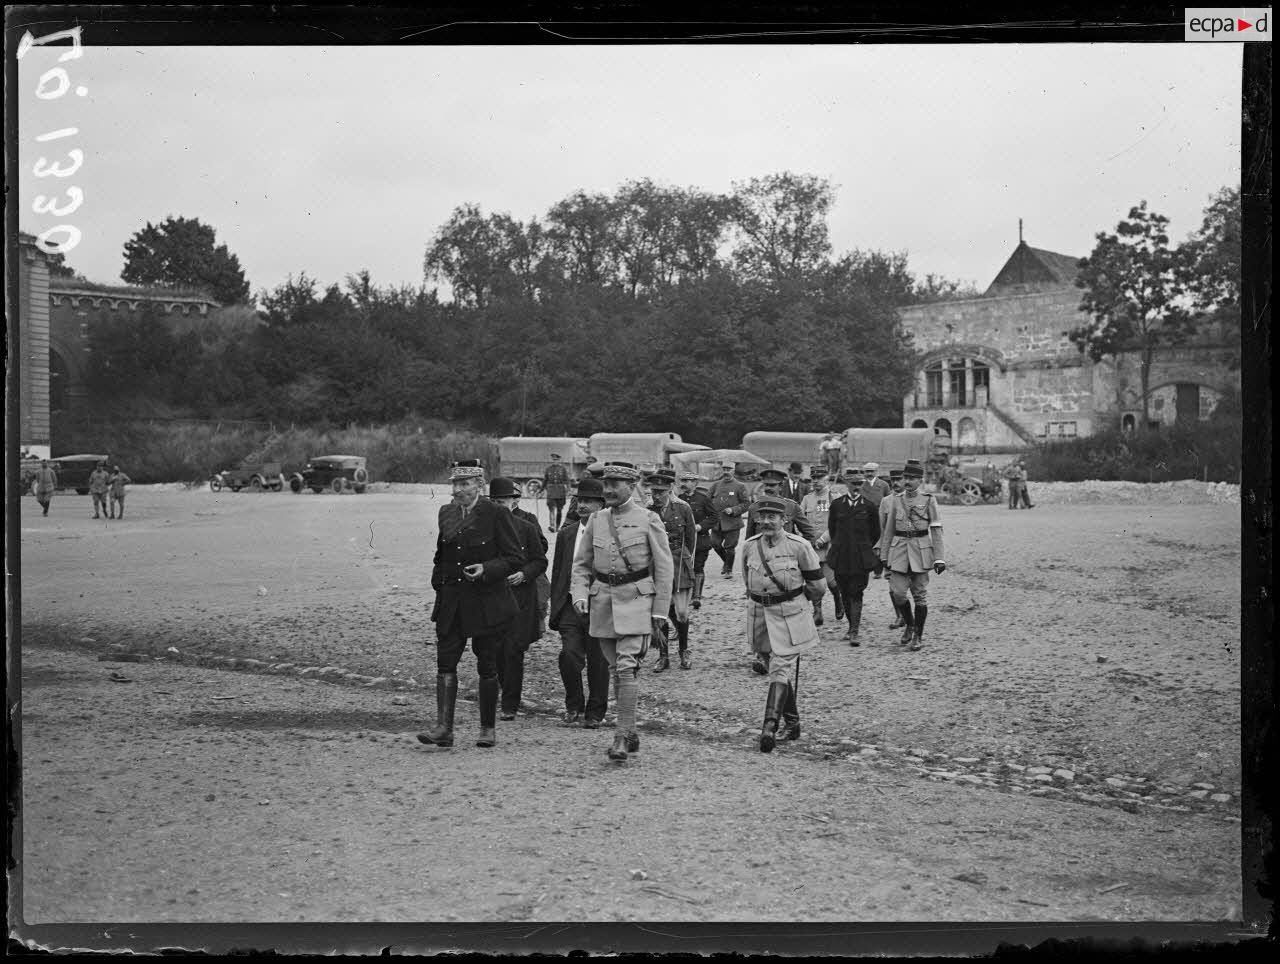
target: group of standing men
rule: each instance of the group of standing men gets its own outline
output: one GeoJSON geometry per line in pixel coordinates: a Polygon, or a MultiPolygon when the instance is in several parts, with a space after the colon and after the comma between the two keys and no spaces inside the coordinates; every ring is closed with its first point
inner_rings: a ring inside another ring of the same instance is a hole
{"type": "MultiPolygon", "coordinates": [[[[123,518],[126,487],[132,480],[116,465],[108,472],[105,460],[99,460],[89,478],[89,489],[92,500],[95,519],[103,517],[110,519],[123,518]]],[[[42,516],[48,516],[53,497],[58,487],[57,471],[48,459],[42,459],[35,475],[34,492],[37,503],[42,507],[42,516]]]]}
{"type": "MultiPolygon", "coordinates": [[[[754,500],[730,461],[721,465],[721,477],[709,484],[695,474],[654,473],[645,477],[630,463],[595,465],[578,483],[563,526],[552,516],[556,538],[545,605],[532,587],[548,568],[546,541],[534,517],[514,507],[519,491],[510,479],[493,479],[488,500],[482,498],[483,468],[475,461],[453,466],[454,501],[442,508],[432,580],[437,596],[432,618],[437,624],[437,722],[418,739],[439,746],[452,746],[458,663],[469,637],[478,662],[481,747],[496,745],[496,711],[500,692],[504,719],[515,719],[525,650],[542,632],[542,619],[561,636],[560,668],[566,699],[565,725],[594,729],[603,725],[611,679],[617,713],[616,733],[607,755],[616,762],[639,750],[636,717],[640,665],[656,640],[658,673],[671,668],[669,643],[674,628],[680,668],[691,669],[688,643],[690,610],[701,607],[705,561],[713,549],[722,560],[722,576],[733,579],[735,557],[741,538],[748,638],[757,657],[753,669],[771,681],[759,747],[772,751],[781,721],[784,739],[799,738],[798,684],[800,655],[817,647],[822,597],[829,588],[836,600],[836,619],[849,618],[849,644],[858,647],[863,598],[870,577],[889,573],[890,595],[904,630],[901,642],[914,651],[921,647],[930,571],[943,572],[941,523],[934,497],[920,492],[924,470],[913,461],[890,483],[875,477],[876,465],[848,469],[834,481],[824,467],[814,467],[812,483],[802,480],[802,466],[760,472],[760,492],[754,500]],[[653,500],[647,507],[640,497],[642,480],[653,500]]],[[[547,474],[549,502],[553,485],[568,485],[551,466],[547,474]]]]}

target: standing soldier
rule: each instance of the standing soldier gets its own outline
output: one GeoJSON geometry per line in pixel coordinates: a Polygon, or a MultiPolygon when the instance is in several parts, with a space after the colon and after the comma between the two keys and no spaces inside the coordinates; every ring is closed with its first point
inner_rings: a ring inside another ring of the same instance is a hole
{"type": "Polygon", "coordinates": [[[947,569],[943,557],[943,533],[936,498],[919,492],[923,479],[923,468],[918,460],[908,460],[903,473],[903,492],[885,501],[889,504],[880,551],[882,562],[889,571],[891,595],[906,624],[900,644],[908,644],[912,652],[921,649],[923,630],[928,613],[927,596],[930,569],[939,574],[947,569]],[[915,603],[913,614],[908,589],[915,603]]]}
{"type": "MultiPolygon", "coordinates": [[[[693,562],[697,539],[697,531],[692,508],[688,503],[671,497],[671,490],[675,481],[673,473],[660,472],[651,477],[649,487],[652,495],[651,510],[658,514],[666,530],[674,571],[669,618],[675,625],[678,639],[679,665],[683,671],[692,668],[688,651],[689,605],[693,583],[693,562]]],[[[670,669],[669,640],[663,634],[657,638],[659,657],[653,672],[658,673],[670,669]]]]}
{"type": "Polygon", "coordinates": [[[780,494],[784,497],[799,504],[810,489],[803,477],[803,468],[799,462],[793,462],[789,464],[787,476],[781,487],[780,494]]]}
{"type": "MultiPolygon", "coordinates": [[[[829,549],[831,538],[828,529],[828,516],[833,500],[833,496],[829,487],[825,466],[814,469],[811,478],[812,489],[802,498],[801,509],[817,531],[817,537],[813,544],[818,553],[827,587],[833,597],[836,621],[843,620],[845,613],[844,602],[831,563],[829,549]]],[[[817,599],[814,603],[814,625],[823,625],[822,601],[817,599]]]]}
{"type": "Polygon", "coordinates": [[[635,728],[639,664],[647,650],[651,636],[667,632],[674,568],[665,528],[657,515],[635,502],[633,495],[640,474],[630,463],[611,463],[605,467],[603,484],[606,509],[592,514],[574,560],[571,590],[574,606],[579,614],[589,614],[589,634],[600,640],[601,647],[612,671],[617,711],[617,731],[608,755],[611,760],[623,761],[640,747],[635,728]]]}
{"type": "Polygon", "coordinates": [[[744,523],[742,516],[748,512],[750,504],[746,486],[734,477],[735,462],[725,460],[721,467],[721,477],[711,485],[709,492],[712,506],[716,512],[715,522],[710,531],[712,547],[723,560],[722,575],[728,578],[732,578],[735,551],[744,523]]]}
{"type": "Polygon", "coordinates": [[[843,442],[841,433],[832,432],[828,434],[820,445],[820,450],[830,478],[834,479],[839,478],[843,451],[843,442]]]}
{"type": "Polygon", "coordinates": [[[94,514],[93,519],[99,519],[99,508],[103,516],[107,515],[108,509],[107,497],[109,488],[110,476],[105,467],[105,460],[99,460],[89,479],[89,485],[94,514]]]}
{"type": "Polygon", "coordinates": [[[795,740],[801,736],[796,692],[799,672],[799,654],[815,649],[819,640],[810,609],[802,596],[812,601],[820,600],[826,587],[816,550],[807,540],[783,529],[786,507],[782,499],[765,496],[753,504],[761,532],[744,543],[743,568],[747,594],[748,635],[753,651],[767,656],[770,685],[760,743],[761,752],[773,751],[780,718],[786,722],[785,740],[795,740]]]}
{"type": "MultiPolygon", "coordinates": [[[[878,508],[878,517],[882,542],[886,537],[887,516],[889,509],[889,499],[883,499],[878,508]]],[[[903,491],[902,480],[903,471],[899,469],[890,470],[890,479],[891,495],[895,495],[903,491]]],[[[890,625],[890,629],[897,629],[905,625],[903,618],[895,602],[890,587],[890,604],[894,614],[894,618],[890,625]]],[[[874,578],[880,579],[883,572],[878,568],[874,574],[874,578]]],[[[881,546],[876,545],[877,556],[880,554],[881,546]]]]}
{"type": "Polygon", "coordinates": [[[681,496],[690,506],[697,531],[693,564],[693,585],[691,603],[692,609],[700,609],[705,576],[705,563],[712,546],[710,530],[716,520],[716,513],[709,494],[709,488],[697,473],[685,473],[679,478],[681,496]]]}
{"type": "Polygon", "coordinates": [[[510,512],[514,519],[522,551],[522,565],[505,578],[511,588],[519,610],[502,635],[497,661],[497,674],[500,690],[500,720],[513,721],[519,709],[523,686],[525,654],[534,641],[541,636],[542,616],[539,612],[538,581],[547,568],[547,542],[536,517],[518,507],[520,492],[513,479],[498,476],[489,482],[489,499],[510,512]]]}
{"type": "Polygon", "coordinates": [[[883,570],[877,552],[880,536],[878,508],[867,496],[865,485],[854,485],[832,503],[828,520],[828,531],[831,545],[828,554],[828,561],[835,574],[849,620],[847,636],[850,646],[860,646],[859,636],[864,594],[871,572],[878,574],[883,570]]]}
{"type": "Polygon", "coordinates": [[[1029,501],[1028,475],[1023,457],[1018,455],[1016,462],[1018,473],[1019,489],[1021,508],[1029,509],[1034,507],[1034,504],[1029,501]]]}
{"type": "Polygon", "coordinates": [[[561,456],[557,453],[550,453],[551,462],[545,471],[543,481],[550,524],[549,531],[555,532],[561,525],[569,478],[568,472],[561,461],[561,456]]]}
{"type": "Polygon", "coordinates": [[[439,533],[431,577],[436,599],[431,616],[437,630],[437,725],[417,736],[420,742],[445,747],[453,746],[454,711],[457,694],[457,666],[470,637],[477,664],[480,731],[476,746],[489,747],[496,745],[496,716],[499,693],[497,660],[503,632],[520,611],[506,578],[523,565],[524,556],[513,515],[482,496],[483,469],[478,459],[454,462],[450,478],[454,500],[439,509],[439,533]]]}
{"type": "Polygon", "coordinates": [[[1023,477],[1018,458],[1015,457],[1006,467],[1004,475],[1008,485],[1008,509],[1012,510],[1019,507],[1023,477]]]}
{"type": "Polygon", "coordinates": [[[558,661],[565,692],[566,713],[563,723],[567,726],[581,725],[585,728],[598,728],[604,719],[607,707],[609,682],[609,666],[601,650],[599,640],[589,634],[589,619],[574,608],[570,592],[574,556],[588,530],[585,523],[591,514],[604,508],[603,488],[598,479],[584,478],[578,482],[575,499],[577,517],[570,516],[568,522],[557,534],[553,560],[550,594],[550,628],[560,633],[562,646],[558,661]],[[587,678],[586,697],[584,702],[582,676],[585,665],[587,678]]]}
{"type": "Polygon", "coordinates": [[[113,471],[109,479],[110,505],[110,513],[108,518],[123,518],[123,514],[125,498],[125,486],[132,481],[118,466],[113,466],[113,471]]]}
{"type": "Polygon", "coordinates": [[[57,476],[56,472],[47,459],[42,459],[40,467],[37,471],[35,479],[35,498],[42,508],[42,515],[47,517],[52,498],[57,488],[57,476]]]}
{"type": "MultiPolygon", "coordinates": [[[[770,468],[760,472],[760,489],[759,499],[769,498],[782,500],[786,504],[784,528],[789,532],[797,533],[812,543],[817,537],[816,531],[798,503],[783,496],[781,490],[787,476],[779,470],[770,468]]],[[[755,535],[758,527],[758,521],[754,508],[748,511],[745,536],[749,539],[755,535]]]]}

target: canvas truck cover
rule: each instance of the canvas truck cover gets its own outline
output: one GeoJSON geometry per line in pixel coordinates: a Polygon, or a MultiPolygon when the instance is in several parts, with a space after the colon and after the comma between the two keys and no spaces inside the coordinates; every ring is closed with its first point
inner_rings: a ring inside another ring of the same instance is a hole
{"type": "Polygon", "coordinates": [[[526,478],[541,477],[550,463],[550,455],[556,453],[571,475],[576,477],[589,462],[586,439],[569,437],[504,437],[498,442],[499,450],[500,474],[512,478],[526,478]]]}
{"type": "Polygon", "coordinates": [[[826,437],[826,433],[757,431],[745,434],[742,441],[742,448],[768,460],[771,467],[785,471],[792,462],[800,463],[807,478],[811,465],[822,463],[820,444],[826,437]]]}
{"type": "Polygon", "coordinates": [[[677,433],[595,433],[588,439],[588,450],[592,461],[606,462],[617,460],[631,463],[642,469],[651,469],[668,463],[668,454],[703,449],[707,447],[683,442],[677,433]]]}
{"type": "Polygon", "coordinates": [[[901,469],[909,458],[917,460],[924,466],[946,462],[950,449],[949,437],[936,434],[932,428],[865,429],[851,428],[845,432],[845,463],[852,465],[861,465],[869,461],[879,463],[881,472],[886,474],[890,469],[901,469]]]}

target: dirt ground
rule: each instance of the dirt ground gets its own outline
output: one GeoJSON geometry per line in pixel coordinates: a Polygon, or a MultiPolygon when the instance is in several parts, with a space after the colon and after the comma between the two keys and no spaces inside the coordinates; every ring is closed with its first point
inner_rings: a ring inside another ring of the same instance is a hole
{"type": "MultiPolygon", "coordinates": [[[[413,738],[434,712],[434,659],[429,570],[442,487],[351,496],[190,492],[137,488],[122,521],[92,520],[88,498],[59,495],[46,519],[30,498],[22,500],[22,910],[27,923],[69,921],[1224,921],[1240,917],[1238,507],[1227,504],[1043,504],[1031,511],[943,506],[950,570],[933,579],[925,650],[899,650],[884,581],[870,582],[861,648],[848,648],[827,604],[823,646],[801,668],[802,739],[763,756],[755,745],[766,689],[744,650],[740,582],[709,573],[706,603],[693,622],[694,669],[641,676],[642,751],[622,766],[604,758],[613,733],[559,727],[558,639],[550,633],[529,651],[525,714],[500,726],[495,750],[474,747],[475,704],[460,703],[457,748],[425,748],[413,738]],[[144,663],[101,659],[109,650],[149,654],[144,663]]],[[[464,697],[474,694],[474,662],[468,654],[459,673],[464,697]]]]}

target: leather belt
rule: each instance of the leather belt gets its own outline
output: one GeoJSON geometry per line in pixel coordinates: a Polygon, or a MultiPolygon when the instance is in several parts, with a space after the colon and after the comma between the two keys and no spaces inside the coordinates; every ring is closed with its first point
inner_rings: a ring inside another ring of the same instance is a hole
{"type": "Polygon", "coordinates": [[[895,537],[915,538],[930,535],[930,530],[927,529],[922,531],[903,531],[895,530],[895,537]]]}
{"type": "Polygon", "coordinates": [[[596,579],[611,586],[617,586],[632,583],[648,577],[650,573],[649,567],[644,567],[640,569],[621,574],[595,572],[596,579]]]}
{"type": "Polygon", "coordinates": [[[784,593],[775,595],[761,594],[751,592],[747,593],[752,600],[763,605],[774,605],[794,599],[802,595],[804,591],[803,587],[784,593]]]}

